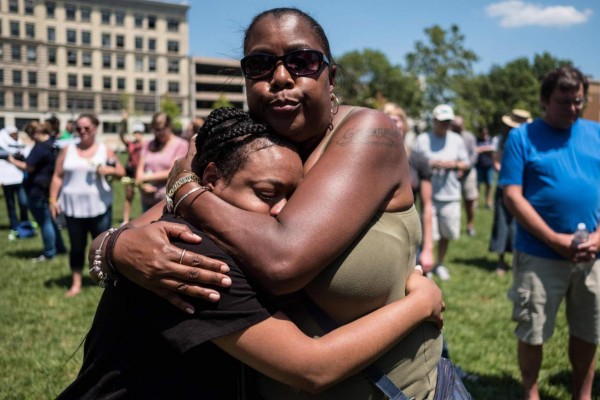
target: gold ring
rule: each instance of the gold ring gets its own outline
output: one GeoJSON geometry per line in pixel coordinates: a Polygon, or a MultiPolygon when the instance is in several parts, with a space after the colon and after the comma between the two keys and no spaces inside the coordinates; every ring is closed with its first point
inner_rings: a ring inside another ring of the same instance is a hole
{"type": "Polygon", "coordinates": [[[179,264],[182,264],[182,262],[186,253],[186,249],[183,249],[182,254],[181,252],[181,256],[179,260],[179,264]]]}

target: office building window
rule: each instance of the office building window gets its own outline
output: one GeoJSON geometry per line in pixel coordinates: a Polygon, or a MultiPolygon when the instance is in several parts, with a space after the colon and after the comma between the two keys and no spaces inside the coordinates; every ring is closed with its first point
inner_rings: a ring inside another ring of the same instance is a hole
{"type": "Polygon", "coordinates": [[[170,40],[167,43],[167,51],[170,53],[178,53],[179,51],[179,43],[178,41],[170,40]]]}
{"type": "Polygon", "coordinates": [[[125,78],[117,78],[117,89],[120,90],[125,90],[125,78]]]}
{"type": "Polygon", "coordinates": [[[48,48],[47,52],[48,56],[48,63],[53,65],[56,64],[57,57],[56,52],[56,48],[48,48]]]}
{"type": "Polygon", "coordinates": [[[19,108],[23,107],[23,93],[21,92],[14,92],[13,95],[13,105],[15,108],[19,108]]]}
{"type": "Polygon", "coordinates": [[[91,15],[91,8],[86,6],[87,7],[82,6],[80,9],[80,17],[81,21],[88,22],[90,21],[91,15]]]}
{"type": "Polygon", "coordinates": [[[17,86],[21,86],[22,84],[22,72],[18,70],[13,70],[12,73],[12,81],[13,85],[17,86]]]}
{"type": "Polygon", "coordinates": [[[12,44],[11,49],[11,57],[12,61],[21,61],[21,46],[18,44],[12,44]]]}
{"type": "Polygon", "coordinates": [[[25,26],[25,31],[26,37],[31,39],[35,38],[35,26],[34,24],[26,23],[25,26]]]}
{"type": "Polygon", "coordinates": [[[175,59],[173,59],[168,61],[168,72],[171,73],[178,73],[179,71],[179,60],[175,59]]]}
{"type": "Polygon", "coordinates": [[[27,61],[31,62],[35,62],[37,59],[37,50],[35,46],[27,46],[27,61]]]}
{"type": "Polygon", "coordinates": [[[144,88],[143,79],[136,79],[136,91],[139,92],[143,92],[144,88]]]}
{"type": "Polygon", "coordinates": [[[37,85],[37,72],[33,71],[28,71],[28,85],[32,86],[37,85]]]}
{"type": "Polygon", "coordinates": [[[104,9],[102,10],[101,11],[101,23],[105,25],[109,25],[110,23],[111,15],[111,11],[109,10],[104,9]]]}
{"type": "Polygon", "coordinates": [[[140,72],[142,72],[144,69],[144,58],[139,56],[135,58],[135,71],[140,72]]]}
{"type": "Polygon", "coordinates": [[[125,56],[123,55],[118,54],[117,56],[116,54],[116,68],[119,69],[125,69],[125,56]]]}
{"type": "Polygon", "coordinates": [[[88,89],[92,88],[92,76],[90,75],[83,75],[83,87],[88,89]]]}
{"type": "Polygon", "coordinates": [[[143,28],[144,16],[140,14],[136,14],[135,16],[134,14],[134,24],[136,28],[143,28]]]}
{"type": "Polygon", "coordinates": [[[168,84],[168,92],[171,93],[178,94],[179,92],[179,82],[177,81],[169,81],[168,84]]]}
{"type": "Polygon", "coordinates": [[[152,15],[150,15],[147,17],[148,21],[148,29],[156,29],[156,16],[152,15]]]}
{"type": "Polygon", "coordinates": [[[47,30],[47,38],[48,42],[55,42],[56,40],[56,31],[54,27],[48,27],[47,30]]]}
{"type": "Polygon", "coordinates": [[[76,30],[72,29],[67,29],[66,34],[67,39],[67,43],[71,44],[75,44],[76,42],[76,30]]]}
{"type": "Polygon", "coordinates": [[[38,107],[38,94],[36,93],[29,93],[29,108],[32,109],[37,109],[38,107]]]}
{"type": "Polygon", "coordinates": [[[50,88],[51,87],[56,87],[57,85],[57,74],[53,72],[50,72],[48,76],[48,80],[50,88]]]}
{"type": "Polygon", "coordinates": [[[122,11],[116,11],[115,14],[115,24],[118,26],[122,26],[124,25],[125,13],[122,11]]]}
{"type": "Polygon", "coordinates": [[[77,75],[75,74],[68,74],[68,87],[71,88],[77,88],[77,75]]]}
{"type": "Polygon", "coordinates": [[[35,0],[25,0],[24,3],[24,11],[26,15],[33,15],[34,13],[35,0]]]}
{"type": "Polygon", "coordinates": [[[135,49],[138,50],[143,50],[143,38],[141,37],[135,37],[135,49]]]}
{"type": "Polygon", "coordinates": [[[108,90],[112,89],[112,78],[109,76],[104,76],[103,79],[103,89],[107,89],[108,90]]]}
{"type": "Polygon", "coordinates": [[[81,41],[82,45],[89,46],[91,45],[91,32],[89,31],[81,31],[81,41]]]}
{"type": "Polygon", "coordinates": [[[92,56],[90,52],[88,51],[83,51],[82,54],[82,65],[88,67],[90,67],[92,64],[92,56]]]}
{"type": "Polygon", "coordinates": [[[46,14],[47,18],[55,18],[55,12],[56,6],[55,2],[51,1],[46,1],[46,14]]]}
{"type": "Polygon", "coordinates": [[[9,12],[14,13],[18,13],[19,11],[19,0],[9,0],[9,12]]]}
{"type": "Polygon", "coordinates": [[[2,69],[0,69],[0,84],[3,84],[4,82],[4,70],[2,69]]]}
{"type": "Polygon", "coordinates": [[[123,49],[124,47],[124,43],[125,39],[123,35],[116,35],[116,47],[120,49],[123,49]]]}
{"type": "Polygon", "coordinates": [[[76,6],[73,4],[66,4],[65,6],[65,10],[66,20],[73,21],[77,20],[76,19],[76,6]]]}
{"type": "Polygon", "coordinates": [[[102,54],[103,66],[105,68],[111,68],[112,63],[111,62],[111,54],[105,53],[102,54]]]}
{"type": "Polygon", "coordinates": [[[111,40],[110,34],[104,33],[103,32],[101,39],[102,43],[102,47],[108,48],[111,46],[110,42],[111,42],[110,38],[111,40]]]}
{"type": "Polygon", "coordinates": [[[148,60],[148,71],[151,72],[155,72],[156,70],[156,59],[152,57],[151,56],[148,60]]]}
{"type": "Polygon", "coordinates": [[[156,92],[156,80],[151,79],[150,81],[149,79],[148,86],[149,92],[154,93],[156,92]]]}
{"type": "Polygon", "coordinates": [[[155,52],[156,50],[156,39],[154,39],[150,38],[149,40],[148,38],[148,51],[155,52]]]}
{"type": "Polygon", "coordinates": [[[10,25],[9,23],[10,29],[10,36],[15,37],[19,37],[20,35],[20,23],[17,21],[10,21],[10,25]]]}
{"type": "Polygon", "coordinates": [[[5,107],[5,95],[4,91],[0,91],[0,107],[3,108],[5,107]]]}
{"type": "Polygon", "coordinates": [[[57,94],[52,94],[48,96],[48,108],[51,110],[57,110],[60,108],[60,104],[59,97],[57,94]]]}
{"type": "Polygon", "coordinates": [[[68,50],[67,53],[67,61],[69,66],[76,66],[77,64],[77,51],[75,50],[68,50]]]}
{"type": "Polygon", "coordinates": [[[170,17],[167,21],[167,30],[171,32],[177,32],[179,29],[179,20],[171,18],[170,17]]]}

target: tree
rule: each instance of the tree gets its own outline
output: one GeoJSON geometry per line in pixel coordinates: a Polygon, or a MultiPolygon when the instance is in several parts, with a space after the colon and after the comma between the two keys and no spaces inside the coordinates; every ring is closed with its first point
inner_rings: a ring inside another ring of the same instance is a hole
{"type": "Polygon", "coordinates": [[[160,107],[161,111],[166,113],[170,117],[173,122],[173,127],[177,129],[181,129],[182,125],[179,119],[181,112],[180,106],[166,94],[161,98],[160,107]]]}
{"type": "Polygon", "coordinates": [[[374,108],[381,108],[385,102],[394,102],[401,106],[411,115],[419,115],[421,107],[422,92],[416,77],[403,71],[401,67],[392,65],[384,54],[378,50],[366,49],[365,50],[346,53],[337,59],[338,72],[336,90],[336,94],[342,103],[364,106],[374,108]]]}
{"type": "Polygon", "coordinates": [[[422,76],[425,80],[424,106],[429,110],[441,103],[452,103],[456,96],[455,92],[460,87],[458,83],[465,80],[461,79],[473,75],[472,64],[478,60],[478,56],[472,51],[465,48],[464,43],[465,38],[457,25],[451,25],[450,30],[446,31],[437,25],[425,29],[429,44],[419,40],[415,44],[415,50],[407,54],[407,70],[416,76],[422,76]]]}
{"type": "Polygon", "coordinates": [[[218,108],[225,107],[234,107],[234,105],[226,98],[224,94],[221,94],[218,99],[219,100],[215,101],[212,105],[212,108],[213,110],[218,108]]]}

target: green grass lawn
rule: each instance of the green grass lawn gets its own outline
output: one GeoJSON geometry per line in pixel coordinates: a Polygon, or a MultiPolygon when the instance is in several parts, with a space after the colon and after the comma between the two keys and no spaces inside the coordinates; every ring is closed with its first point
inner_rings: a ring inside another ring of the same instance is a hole
{"type": "MultiPolygon", "coordinates": [[[[8,221],[3,197],[0,205],[0,399],[52,399],[75,378],[82,360],[82,341],[91,324],[97,303],[102,291],[86,277],[82,293],[75,298],[65,298],[64,294],[71,284],[67,256],[59,256],[50,262],[33,264],[29,259],[40,254],[42,249],[40,236],[8,242],[8,221]]],[[[513,334],[514,324],[510,321],[511,306],[505,295],[511,282],[510,272],[501,278],[495,275],[496,256],[486,251],[491,228],[492,212],[480,207],[476,219],[477,236],[473,237],[464,236],[450,245],[447,265],[452,273],[452,280],[441,283],[447,304],[445,332],[452,359],[465,371],[478,377],[476,381],[465,382],[475,399],[517,399],[521,397],[522,388],[516,358],[516,342],[513,334]]],[[[543,399],[570,399],[570,368],[566,352],[567,336],[563,308],[554,336],[545,347],[545,357],[540,376],[540,387],[543,399]]],[[[115,203],[113,209],[113,227],[121,223],[123,193],[123,185],[115,183],[115,203]]],[[[133,216],[139,213],[139,196],[135,196],[133,216]]],[[[594,389],[595,399],[600,395],[600,381],[596,379],[594,389]]]]}

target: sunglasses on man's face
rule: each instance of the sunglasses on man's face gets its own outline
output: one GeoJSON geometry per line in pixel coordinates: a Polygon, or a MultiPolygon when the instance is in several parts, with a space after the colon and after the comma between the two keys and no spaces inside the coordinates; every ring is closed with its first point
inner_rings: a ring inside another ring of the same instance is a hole
{"type": "Polygon", "coordinates": [[[322,52],[310,49],[299,49],[280,56],[276,56],[269,54],[259,53],[248,55],[241,60],[241,68],[246,78],[255,80],[264,78],[270,76],[275,70],[279,61],[281,61],[289,73],[295,76],[306,76],[314,74],[319,71],[324,63],[329,65],[330,61],[322,52]]]}

